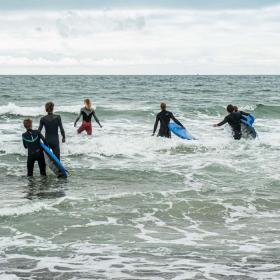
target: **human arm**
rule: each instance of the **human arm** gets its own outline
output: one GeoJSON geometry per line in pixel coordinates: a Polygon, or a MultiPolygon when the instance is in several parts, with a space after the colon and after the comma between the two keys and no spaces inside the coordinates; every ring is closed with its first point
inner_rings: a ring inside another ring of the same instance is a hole
{"type": "Polygon", "coordinates": [[[159,117],[157,114],[156,120],[154,125],[153,134],[154,135],[157,129],[159,121],[159,117]]]}
{"type": "Polygon", "coordinates": [[[49,146],[45,138],[41,133],[40,131],[38,134],[39,137],[43,142],[46,146],[49,146]]]}
{"type": "Polygon", "coordinates": [[[40,134],[43,128],[43,121],[41,117],[39,124],[38,132],[39,130],[40,134]]]}
{"type": "Polygon", "coordinates": [[[172,113],[171,114],[171,119],[177,124],[183,128],[184,128],[184,127],[179,120],[176,119],[172,113]]]}
{"type": "Polygon", "coordinates": [[[243,112],[245,111],[240,111],[241,115],[249,116],[250,114],[251,113],[243,112]]]}
{"type": "Polygon", "coordinates": [[[59,115],[58,122],[58,123],[62,137],[62,142],[65,143],[65,133],[62,123],[61,117],[59,115]]]}
{"type": "Polygon", "coordinates": [[[241,119],[246,120],[248,119],[244,116],[249,116],[250,114],[242,111],[238,111],[241,113],[241,119]]]}
{"type": "Polygon", "coordinates": [[[212,125],[215,127],[218,127],[223,125],[227,123],[228,121],[227,117],[225,117],[224,120],[217,124],[212,125]]]}
{"type": "Polygon", "coordinates": [[[22,140],[24,148],[27,149],[28,148],[25,140],[24,139],[24,135],[22,135],[22,140]]]}
{"type": "Polygon", "coordinates": [[[80,112],[74,123],[74,127],[76,127],[77,123],[81,117],[82,116],[82,112],[80,110],[80,112]]]}
{"type": "Polygon", "coordinates": [[[94,111],[93,112],[93,116],[95,120],[102,129],[102,125],[101,125],[99,120],[96,115],[94,111]]]}

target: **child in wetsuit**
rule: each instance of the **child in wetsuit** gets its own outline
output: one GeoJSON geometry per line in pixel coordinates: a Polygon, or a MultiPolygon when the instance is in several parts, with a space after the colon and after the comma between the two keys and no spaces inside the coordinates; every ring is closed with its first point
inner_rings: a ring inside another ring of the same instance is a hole
{"type": "Polygon", "coordinates": [[[33,130],[32,127],[32,120],[30,119],[25,119],[23,122],[24,127],[26,128],[26,132],[22,134],[22,138],[24,147],[28,149],[27,168],[27,176],[31,177],[32,176],[33,176],[34,165],[36,161],[38,162],[40,173],[42,176],[46,176],[46,166],[44,157],[43,150],[40,144],[40,140],[42,140],[47,146],[47,143],[45,139],[42,135],[38,130],[33,130]]]}
{"type": "Polygon", "coordinates": [[[102,126],[99,121],[96,115],[94,110],[92,108],[92,104],[90,100],[91,99],[85,99],[84,102],[85,107],[81,108],[80,113],[76,120],[74,124],[74,127],[76,127],[77,123],[82,115],[83,120],[82,125],[77,129],[78,134],[83,133],[81,132],[86,131],[88,135],[92,135],[92,125],[91,120],[93,116],[95,120],[99,125],[102,129],[102,126]]]}

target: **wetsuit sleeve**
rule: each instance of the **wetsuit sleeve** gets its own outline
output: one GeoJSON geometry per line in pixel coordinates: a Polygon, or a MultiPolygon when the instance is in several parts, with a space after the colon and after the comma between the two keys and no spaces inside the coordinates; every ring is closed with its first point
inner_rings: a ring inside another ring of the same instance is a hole
{"type": "Polygon", "coordinates": [[[80,110],[80,112],[78,116],[75,121],[75,124],[78,122],[82,115],[82,110],[80,110]]]}
{"type": "Polygon", "coordinates": [[[228,122],[228,118],[226,116],[223,121],[217,124],[217,126],[221,126],[227,123],[228,122]]]}
{"type": "Polygon", "coordinates": [[[246,112],[242,111],[240,111],[241,115],[249,116],[250,114],[246,112]]]}
{"type": "Polygon", "coordinates": [[[173,121],[177,124],[183,128],[185,127],[181,124],[181,122],[176,119],[172,113],[171,112],[171,116],[170,116],[173,121]]]}
{"type": "Polygon", "coordinates": [[[65,133],[62,123],[61,117],[60,115],[58,119],[59,123],[58,123],[62,137],[65,139],[65,133]]]}
{"type": "Polygon", "coordinates": [[[41,132],[43,128],[43,121],[41,117],[40,121],[38,131],[41,132]]]}
{"type": "Polygon", "coordinates": [[[22,136],[22,140],[24,148],[27,149],[28,148],[24,139],[23,134],[22,136]]]}
{"type": "Polygon", "coordinates": [[[245,120],[247,119],[243,116],[249,116],[250,114],[242,111],[238,111],[241,113],[241,119],[245,120]]]}
{"type": "Polygon", "coordinates": [[[43,142],[46,146],[49,146],[44,136],[39,132],[38,135],[39,137],[43,142]]]}
{"type": "Polygon", "coordinates": [[[102,127],[100,123],[98,118],[97,117],[95,113],[95,111],[93,111],[93,116],[95,120],[99,125],[101,127],[102,127]]]}
{"type": "Polygon", "coordinates": [[[156,131],[158,126],[159,120],[159,115],[157,115],[156,120],[154,126],[153,135],[156,131]]]}

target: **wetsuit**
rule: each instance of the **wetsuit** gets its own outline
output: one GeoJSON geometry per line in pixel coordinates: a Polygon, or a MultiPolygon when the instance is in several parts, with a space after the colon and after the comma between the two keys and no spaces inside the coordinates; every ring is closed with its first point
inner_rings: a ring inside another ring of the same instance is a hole
{"type": "Polygon", "coordinates": [[[42,140],[47,146],[47,143],[45,139],[39,131],[37,130],[28,129],[25,133],[22,134],[22,138],[24,147],[28,149],[27,170],[27,176],[33,176],[34,165],[36,161],[38,162],[40,173],[42,176],[46,176],[46,166],[42,147],[40,145],[40,140],[42,140]]]}
{"type": "Polygon", "coordinates": [[[182,127],[185,127],[174,117],[173,113],[165,110],[164,110],[157,114],[156,120],[154,126],[153,134],[156,132],[159,121],[160,123],[160,127],[159,132],[157,136],[171,138],[171,133],[168,127],[168,125],[170,121],[171,118],[174,122],[182,127]]]}
{"type": "Polygon", "coordinates": [[[49,114],[45,116],[40,119],[39,132],[41,132],[44,126],[45,130],[45,138],[53,152],[57,157],[59,160],[60,158],[60,148],[58,130],[59,127],[62,137],[62,141],[65,142],[65,132],[62,123],[60,115],[57,115],[50,113],[49,114]]]}
{"type": "Polygon", "coordinates": [[[241,119],[246,119],[241,115],[248,115],[250,114],[240,111],[236,112],[233,112],[226,116],[223,121],[217,124],[217,126],[221,126],[227,123],[231,126],[233,133],[233,138],[236,140],[240,140],[242,135],[241,130],[241,119]]]}
{"type": "Polygon", "coordinates": [[[82,117],[83,121],[81,126],[79,127],[77,131],[79,134],[85,130],[86,131],[88,135],[92,135],[92,127],[91,120],[93,116],[95,120],[99,125],[101,127],[102,127],[96,115],[94,110],[92,109],[87,109],[86,107],[82,107],[84,108],[81,108],[80,113],[75,122],[75,127],[76,125],[76,124],[79,120],[82,115],[82,117]]]}

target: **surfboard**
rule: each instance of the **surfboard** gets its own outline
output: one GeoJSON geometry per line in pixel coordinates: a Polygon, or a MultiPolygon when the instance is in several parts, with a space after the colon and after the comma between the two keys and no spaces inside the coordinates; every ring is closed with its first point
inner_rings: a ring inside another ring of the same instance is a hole
{"type": "Polygon", "coordinates": [[[195,140],[195,138],[186,130],[188,129],[183,128],[175,123],[171,122],[168,125],[169,128],[172,133],[179,137],[183,139],[190,140],[195,140]]]}
{"type": "Polygon", "coordinates": [[[254,116],[250,114],[251,115],[247,115],[249,116],[241,115],[246,119],[241,119],[242,125],[242,134],[248,137],[252,137],[254,140],[257,136],[257,133],[254,127],[253,126],[255,120],[254,116]]]}
{"type": "Polygon", "coordinates": [[[48,148],[45,144],[41,142],[40,144],[43,149],[44,154],[46,163],[47,165],[54,174],[58,177],[68,178],[67,177],[68,175],[66,170],[62,163],[61,162],[55,155],[50,148],[48,148]]]}

